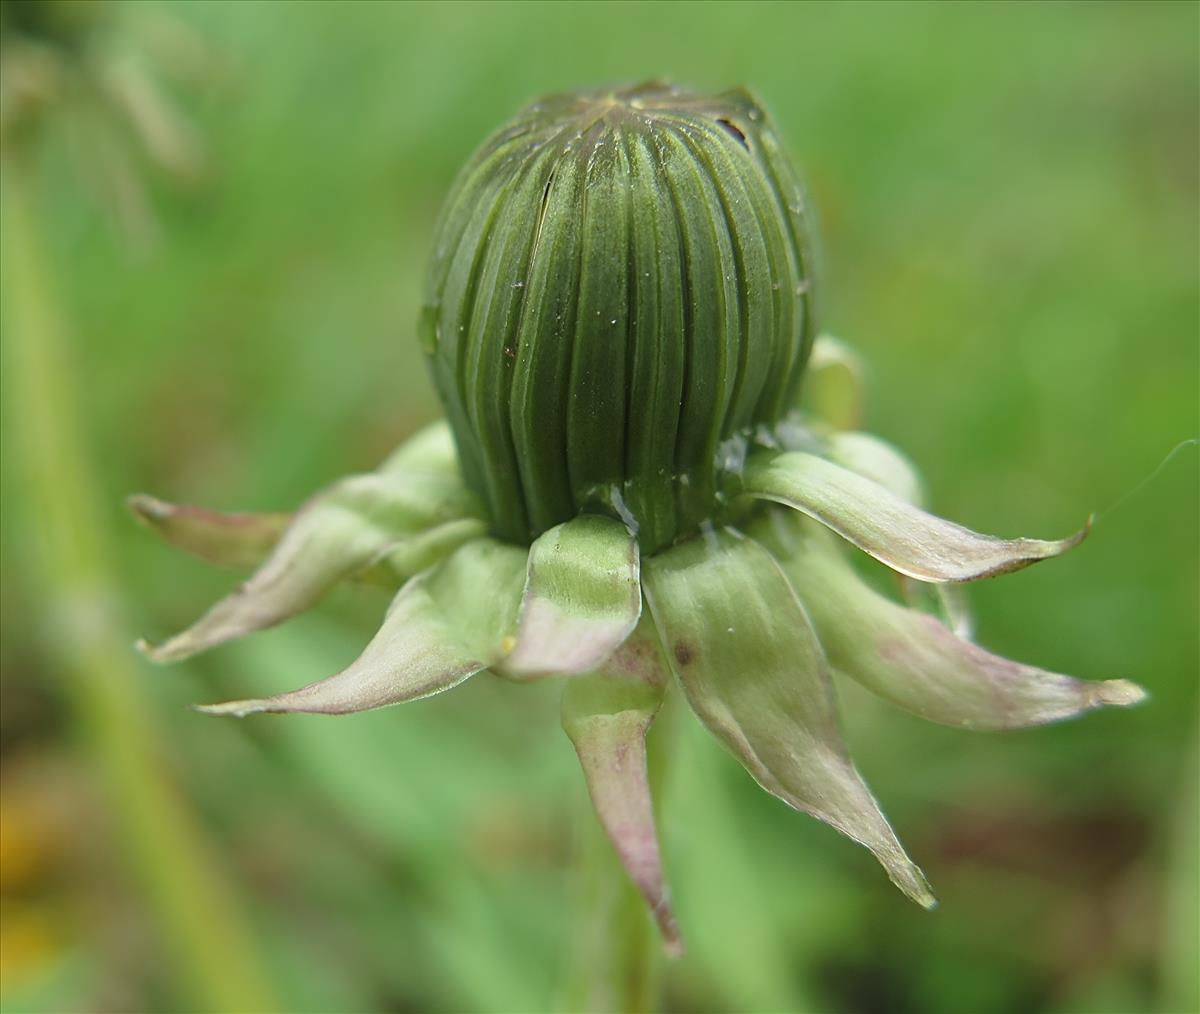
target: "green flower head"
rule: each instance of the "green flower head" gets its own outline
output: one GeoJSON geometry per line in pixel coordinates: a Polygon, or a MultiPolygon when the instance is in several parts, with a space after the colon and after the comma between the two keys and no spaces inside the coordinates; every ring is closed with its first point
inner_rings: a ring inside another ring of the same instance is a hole
{"type": "Polygon", "coordinates": [[[1087,532],[1058,541],[989,538],[924,512],[917,473],[897,451],[876,438],[797,411],[796,398],[806,363],[818,388],[853,366],[852,356],[834,339],[814,336],[811,236],[801,189],[760,105],[744,89],[709,97],[654,83],[638,88],[560,95],[535,103],[487,141],[460,174],[437,231],[419,332],[447,417],[404,444],[374,472],[347,477],[309,500],[295,515],[220,514],[140,496],[130,499],[136,515],[176,545],[215,563],[257,568],[250,579],[183,633],[144,650],[157,661],[175,661],[294,616],[347,578],[393,587],[396,597],[365,652],[344,671],[291,693],[206,707],[208,713],[352,712],[428,697],[483,671],[515,682],[561,676],[563,724],[576,749],[599,818],[672,949],[680,947],[662,872],[646,769],[645,736],[667,693],[681,692],[697,716],[767,791],[867,846],[906,895],[929,908],[934,898],[855,768],[840,734],[831,680],[835,669],[902,708],[938,723],[987,730],[1051,723],[1098,706],[1136,704],[1145,694],[1128,681],[1087,682],[1003,659],[975,645],[955,585],[1011,571],[1066,551],[1087,532]],[[895,600],[866,584],[848,557],[866,552],[900,576],[895,600]]]}
{"type": "Polygon", "coordinates": [[[456,442],[465,479],[481,495],[497,535],[525,543],[552,526],[589,511],[618,515],[636,528],[642,552],[658,551],[712,519],[717,506],[722,445],[777,423],[792,407],[814,334],[808,229],[801,192],[758,103],[744,90],[706,98],[656,84],[625,91],[563,95],[535,104],[487,141],[463,171],[440,223],[430,271],[423,339],[456,442]]]}

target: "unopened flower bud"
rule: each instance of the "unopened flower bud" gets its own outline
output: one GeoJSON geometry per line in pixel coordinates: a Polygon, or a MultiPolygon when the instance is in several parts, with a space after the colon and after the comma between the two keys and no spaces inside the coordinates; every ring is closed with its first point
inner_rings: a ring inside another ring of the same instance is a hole
{"type": "Polygon", "coordinates": [[[410,440],[373,472],[343,478],[291,515],[223,515],[137,496],[130,503],[140,518],[177,545],[216,563],[259,563],[254,575],[181,634],[145,649],[155,660],[179,660],[296,615],[343,581],[357,579],[399,588],[375,636],[348,668],[297,690],[205,707],[208,713],[243,716],[264,712],[343,714],[426,698],[485,670],[514,681],[564,676],[562,716],[600,821],[673,954],[682,950],[655,830],[645,737],[667,695],[675,691],[766,791],[869,848],[901,891],[926,908],[935,898],[858,772],[840,732],[831,675],[834,668],[904,710],[956,728],[1010,729],[1059,721],[1095,708],[1137,704],[1146,693],[1128,680],[1087,681],[1004,659],[974,644],[958,586],[1061,555],[1087,533],[1054,541],[986,536],[926,512],[916,470],[898,451],[868,434],[838,431],[860,414],[854,355],[826,336],[817,339],[812,382],[827,418],[792,411],[814,332],[808,235],[798,186],[756,102],[742,89],[711,98],[657,85],[559,96],[534,104],[484,144],[460,177],[438,229],[423,323],[424,346],[449,418],[410,440]],[[892,600],[862,579],[847,552],[862,551],[896,573],[903,601],[892,600]]]}
{"type": "Polygon", "coordinates": [[[792,407],[814,334],[809,239],[800,187],[758,102],[743,88],[712,97],[651,83],[634,89],[563,94],[533,104],[488,139],[461,173],[437,229],[421,335],[469,483],[483,499],[496,535],[522,543],[584,511],[608,512],[637,527],[644,552],[663,547],[713,515],[718,486],[718,447],[774,423],[792,407]]]}

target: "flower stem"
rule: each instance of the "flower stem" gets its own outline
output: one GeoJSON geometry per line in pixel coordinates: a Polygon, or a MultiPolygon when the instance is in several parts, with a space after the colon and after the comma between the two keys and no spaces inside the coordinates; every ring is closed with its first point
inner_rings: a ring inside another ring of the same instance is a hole
{"type": "Polygon", "coordinates": [[[148,901],[186,992],[185,1003],[209,1010],[262,1011],[275,1006],[256,961],[250,933],[193,816],[167,777],[163,746],[143,708],[129,637],[122,622],[93,482],[76,411],[66,330],[55,299],[51,269],[39,225],[35,176],[31,150],[19,146],[5,152],[2,165],[3,225],[4,394],[9,416],[8,434],[19,435],[12,450],[22,469],[21,490],[26,502],[31,585],[63,692],[107,794],[131,866],[144,882],[148,901]]]}

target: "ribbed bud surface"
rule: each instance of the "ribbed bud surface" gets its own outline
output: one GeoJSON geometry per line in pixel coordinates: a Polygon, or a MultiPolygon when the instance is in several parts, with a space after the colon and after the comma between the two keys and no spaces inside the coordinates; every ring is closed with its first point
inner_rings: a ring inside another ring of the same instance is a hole
{"type": "Polygon", "coordinates": [[[457,441],[464,475],[486,502],[494,532],[521,543],[585,510],[612,513],[636,525],[643,552],[652,552],[693,531],[717,509],[718,449],[724,442],[775,422],[792,406],[814,333],[808,225],[797,180],[757,101],[743,89],[706,97],[660,84],[632,89],[558,95],[530,106],[485,142],[463,170],[444,209],[436,237],[422,319],[422,341],[457,441]]]}

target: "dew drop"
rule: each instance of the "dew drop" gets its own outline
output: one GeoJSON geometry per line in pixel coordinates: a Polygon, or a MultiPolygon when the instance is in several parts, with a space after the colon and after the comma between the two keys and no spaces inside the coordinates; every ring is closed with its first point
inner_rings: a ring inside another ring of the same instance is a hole
{"type": "Polygon", "coordinates": [[[420,312],[418,323],[418,334],[420,345],[426,355],[433,355],[441,339],[438,306],[424,306],[420,312]]]}

